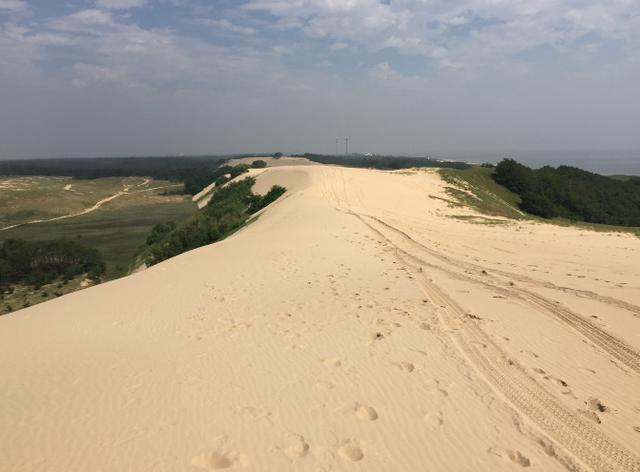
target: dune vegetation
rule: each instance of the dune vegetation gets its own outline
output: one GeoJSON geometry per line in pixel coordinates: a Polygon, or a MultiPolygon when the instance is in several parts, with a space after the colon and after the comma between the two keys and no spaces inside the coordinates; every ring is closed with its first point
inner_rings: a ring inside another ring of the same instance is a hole
{"type": "MultiPolygon", "coordinates": [[[[147,240],[144,259],[147,265],[153,265],[182,253],[223,239],[246,223],[249,217],[276,200],[285,192],[286,188],[275,185],[263,196],[254,194],[251,189],[255,183],[255,178],[249,177],[236,182],[232,182],[217,189],[208,205],[187,221],[177,225],[173,222],[163,223],[155,226],[147,240]]],[[[249,166],[243,165],[231,167],[228,178],[226,173],[217,178],[224,178],[223,185],[229,179],[247,170],[249,166]]]]}
{"type": "Polygon", "coordinates": [[[548,166],[535,170],[521,164],[512,159],[505,159],[496,166],[493,176],[494,181],[518,195],[521,200],[519,206],[523,211],[546,218],[563,218],[594,223],[634,227],[640,226],[640,184],[636,178],[625,181],[596,174],[570,166],[562,166],[555,168],[548,166]]]}

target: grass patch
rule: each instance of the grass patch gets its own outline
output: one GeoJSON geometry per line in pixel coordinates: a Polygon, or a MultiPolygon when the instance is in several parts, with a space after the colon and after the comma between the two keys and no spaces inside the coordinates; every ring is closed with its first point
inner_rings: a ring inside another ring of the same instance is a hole
{"type": "MultiPolygon", "coordinates": [[[[504,217],[517,220],[528,220],[563,226],[570,226],[598,232],[609,232],[632,233],[640,238],[640,228],[589,223],[569,220],[560,218],[546,219],[521,211],[518,207],[520,203],[520,197],[506,188],[496,183],[492,178],[493,168],[473,166],[466,169],[441,169],[439,172],[444,181],[448,184],[447,193],[453,201],[445,200],[451,207],[460,206],[466,206],[486,215],[504,217]]],[[[470,221],[472,219],[459,215],[452,215],[453,218],[470,221]]],[[[476,224],[480,221],[472,221],[476,224]]],[[[493,224],[485,222],[481,224],[493,224]]]]}
{"type": "Polygon", "coordinates": [[[30,177],[0,177],[0,228],[36,220],[47,219],[80,212],[95,205],[99,201],[125,190],[130,192],[113,200],[108,204],[113,205],[130,206],[134,205],[133,201],[148,198],[156,193],[152,188],[161,187],[169,188],[177,184],[171,182],[147,179],[140,177],[114,177],[91,180],[78,180],[66,177],[51,177],[34,176],[30,177]]]}
{"type": "Polygon", "coordinates": [[[18,238],[32,241],[65,238],[78,239],[83,245],[98,249],[102,254],[107,265],[104,278],[111,279],[126,275],[129,271],[138,249],[144,243],[151,230],[156,224],[169,220],[180,221],[194,213],[197,208],[192,202],[183,199],[179,201],[170,201],[166,203],[115,208],[105,208],[92,213],[68,219],[21,226],[0,232],[0,242],[10,238],[18,238]]]}
{"type": "Polygon", "coordinates": [[[506,220],[479,216],[473,215],[450,215],[451,218],[457,219],[469,222],[474,224],[491,225],[504,225],[509,223],[506,220]]]}
{"type": "Polygon", "coordinates": [[[461,204],[475,209],[482,213],[493,216],[507,217],[513,219],[526,219],[530,217],[518,208],[520,201],[519,196],[494,182],[491,176],[494,169],[477,166],[472,166],[466,169],[443,169],[439,172],[444,181],[449,185],[446,190],[448,195],[455,201],[461,204]]]}

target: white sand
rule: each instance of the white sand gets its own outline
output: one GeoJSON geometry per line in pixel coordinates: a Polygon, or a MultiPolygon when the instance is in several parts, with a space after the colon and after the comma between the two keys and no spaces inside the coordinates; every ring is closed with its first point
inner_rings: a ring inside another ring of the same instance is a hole
{"type": "Polygon", "coordinates": [[[640,470],[640,238],[528,223],[487,226],[449,218],[448,213],[473,215],[429,196],[443,196],[443,184],[434,172],[396,173],[318,166],[269,167],[256,178],[262,191],[277,182],[289,191],[254,222],[221,243],[201,248],[120,280],[97,286],[0,318],[0,438],[2,471],[209,471],[221,469],[255,471],[513,471],[527,466],[532,470],[640,470]]]}

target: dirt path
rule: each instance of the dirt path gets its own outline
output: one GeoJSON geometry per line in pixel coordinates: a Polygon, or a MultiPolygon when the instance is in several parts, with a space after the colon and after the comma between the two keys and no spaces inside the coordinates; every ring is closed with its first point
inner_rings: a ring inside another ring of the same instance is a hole
{"type": "Polygon", "coordinates": [[[1,228],[0,231],[4,231],[21,226],[54,221],[66,219],[84,215],[96,211],[104,205],[109,202],[124,195],[128,195],[167,188],[173,187],[174,185],[163,186],[131,191],[130,189],[134,189],[145,185],[149,183],[151,179],[145,179],[142,183],[131,186],[132,185],[123,185],[123,190],[101,200],[96,203],[92,206],[81,211],[55,217],[46,219],[33,220],[28,222],[16,224],[1,228]]]}

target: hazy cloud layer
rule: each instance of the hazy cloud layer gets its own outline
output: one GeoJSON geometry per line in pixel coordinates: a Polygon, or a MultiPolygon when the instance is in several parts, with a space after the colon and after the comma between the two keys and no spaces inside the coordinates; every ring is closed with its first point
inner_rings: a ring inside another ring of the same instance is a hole
{"type": "Polygon", "coordinates": [[[45,0],[0,0],[0,157],[218,153],[268,150],[333,152],[336,136],[350,136],[354,152],[413,152],[495,150],[640,148],[637,124],[640,120],[640,5],[634,0],[455,0],[261,0],[208,2],[203,0],[74,0],[58,3],[45,0]]]}

